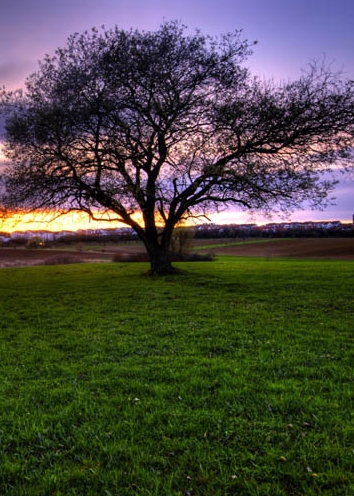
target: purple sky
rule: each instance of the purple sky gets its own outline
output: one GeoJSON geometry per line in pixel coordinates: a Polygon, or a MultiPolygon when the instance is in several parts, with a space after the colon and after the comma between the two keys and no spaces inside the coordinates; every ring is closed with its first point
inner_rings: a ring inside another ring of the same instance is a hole
{"type": "MultiPolygon", "coordinates": [[[[342,70],[346,77],[354,79],[354,0],[60,0],[3,0],[0,11],[0,87],[4,85],[9,89],[21,87],[26,77],[37,69],[37,63],[47,53],[52,54],[57,47],[65,45],[68,35],[104,25],[109,28],[115,25],[124,29],[135,28],[149,30],[154,30],[164,21],[179,19],[191,29],[200,28],[203,33],[215,35],[241,28],[246,39],[259,41],[247,64],[256,75],[277,80],[297,78],[310,61],[326,59],[337,70],[342,70]]],[[[354,177],[345,179],[335,191],[336,205],[321,212],[303,212],[292,215],[290,219],[338,219],[349,221],[354,213],[354,177]]]]}

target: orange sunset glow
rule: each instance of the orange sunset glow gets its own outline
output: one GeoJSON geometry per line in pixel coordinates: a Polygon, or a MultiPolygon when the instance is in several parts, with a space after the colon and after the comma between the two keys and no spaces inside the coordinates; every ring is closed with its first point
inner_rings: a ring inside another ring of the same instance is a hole
{"type": "Polygon", "coordinates": [[[17,213],[0,220],[0,231],[11,233],[17,231],[50,231],[54,232],[102,229],[112,229],[125,226],[118,221],[102,220],[96,221],[91,219],[85,212],[72,212],[58,216],[51,212],[43,212],[41,213],[31,213],[23,214],[17,213]]]}
{"type": "MultiPolygon", "coordinates": [[[[14,214],[0,220],[0,231],[8,233],[32,231],[47,231],[54,232],[88,230],[105,229],[114,229],[128,226],[115,220],[108,220],[107,214],[100,220],[92,220],[86,213],[78,211],[60,215],[53,212],[31,213],[22,214],[18,213],[14,214]]],[[[199,223],[208,222],[215,224],[233,224],[254,223],[260,225],[270,222],[304,222],[309,221],[310,216],[308,211],[301,212],[297,212],[294,216],[290,216],[286,219],[275,216],[271,218],[266,218],[261,215],[251,215],[241,211],[224,211],[224,212],[208,214],[208,218],[201,218],[198,223],[195,218],[193,222],[187,222],[186,225],[194,225],[199,223]]],[[[319,212],[315,216],[312,211],[312,221],[325,222],[333,220],[319,212]]],[[[137,213],[133,219],[141,224],[141,216],[137,213]]],[[[343,223],[350,223],[352,219],[344,218],[339,220],[343,223]]]]}

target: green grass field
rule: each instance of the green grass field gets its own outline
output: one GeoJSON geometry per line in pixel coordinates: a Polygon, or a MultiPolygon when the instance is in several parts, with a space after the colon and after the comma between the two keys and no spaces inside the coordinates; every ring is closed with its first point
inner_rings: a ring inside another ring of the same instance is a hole
{"type": "Polygon", "coordinates": [[[86,264],[4,269],[0,270],[0,375],[0,494],[15,496],[95,496],[154,495],[158,496],[261,495],[354,495],[354,489],[354,327],[353,283],[354,266],[352,262],[256,260],[221,257],[216,262],[179,264],[186,271],[180,276],[153,279],[144,275],[146,264],[86,264]]]}

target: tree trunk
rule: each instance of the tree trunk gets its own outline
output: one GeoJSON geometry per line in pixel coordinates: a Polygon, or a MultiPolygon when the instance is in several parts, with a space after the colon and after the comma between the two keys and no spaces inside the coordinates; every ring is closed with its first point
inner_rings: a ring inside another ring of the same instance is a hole
{"type": "Polygon", "coordinates": [[[176,269],[172,265],[171,261],[171,257],[169,253],[165,253],[161,249],[157,250],[149,251],[150,259],[150,275],[158,275],[171,274],[176,273],[176,269]]]}
{"type": "Polygon", "coordinates": [[[150,258],[150,275],[160,275],[177,273],[177,270],[172,265],[170,248],[173,226],[165,226],[163,232],[158,233],[155,224],[155,220],[153,214],[150,218],[146,216],[145,223],[147,226],[143,232],[141,237],[150,258]]]}
{"type": "Polygon", "coordinates": [[[150,259],[150,275],[158,275],[171,274],[176,273],[177,269],[172,266],[171,254],[167,243],[160,244],[157,239],[153,239],[148,241],[144,238],[144,243],[148,254],[150,259]]]}

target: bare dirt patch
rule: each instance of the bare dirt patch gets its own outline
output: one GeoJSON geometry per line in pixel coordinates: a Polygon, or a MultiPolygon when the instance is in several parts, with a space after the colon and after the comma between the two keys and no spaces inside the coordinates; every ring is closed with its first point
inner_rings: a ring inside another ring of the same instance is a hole
{"type": "Polygon", "coordinates": [[[316,259],[333,259],[354,260],[354,238],[296,238],[291,240],[287,239],[282,240],[278,239],[264,241],[257,243],[246,243],[239,245],[231,245],[212,249],[217,254],[230,255],[248,257],[286,257],[316,259]]]}
{"type": "Polygon", "coordinates": [[[34,250],[22,248],[13,249],[9,248],[0,248],[0,267],[21,267],[37,265],[41,265],[67,263],[75,263],[97,261],[108,261],[110,258],[99,253],[80,253],[71,251],[57,250],[47,250],[43,249],[34,250]]]}

